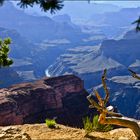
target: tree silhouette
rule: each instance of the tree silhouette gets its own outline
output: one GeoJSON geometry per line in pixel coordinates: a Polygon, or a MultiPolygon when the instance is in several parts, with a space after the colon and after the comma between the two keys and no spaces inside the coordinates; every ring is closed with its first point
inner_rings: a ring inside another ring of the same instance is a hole
{"type": "MultiPolygon", "coordinates": [[[[28,8],[29,6],[32,7],[35,5],[38,5],[44,12],[51,11],[49,12],[54,13],[58,10],[62,9],[64,5],[63,6],[63,1],[61,0],[16,0],[19,1],[17,5],[18,5],[22,8],[28,8]]],[[[6,0],[0,0],[0,5],[3,5],[6,0]]]]}
{"type": "Polygon", "coordinates": [[[140,15],[139,18],[131,24],[138,24],[136,26],[136,30],[137,32],[140,31],[140,15]]]}

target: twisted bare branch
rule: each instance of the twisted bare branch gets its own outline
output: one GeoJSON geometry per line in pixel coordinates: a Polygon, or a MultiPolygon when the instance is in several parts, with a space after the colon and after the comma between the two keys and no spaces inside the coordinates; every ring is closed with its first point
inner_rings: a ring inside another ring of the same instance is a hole
{"type": "Polygon", "coordinates": [[[91,95],[87,96],[87,98],[91,105],[90,104],[89,108],[95,108],[99,111],[103,109],[102,108],[98,103],[95,103],[97,102],[92,99],[92,95],[90,94],[91,95]]]}
{"type": "Polygon", "coordinates": [[[128,69],[130,72],[132,76],[133,77],[139,80],[140,80],[140,76],[137,75],[136,72],[135,72],[130,69],[128,69]]]}
{"type": "MultiPolygon", "coordinates": [[[[134,133],[136,136],[138,140],[140,140],[140,127],[137,122],[136,120],[129,118],[127,118],[123,117],[123,115],[119,113],[116,113],[106,107],[106,103],[108,102],[109,98],[109,92],[107,88],[106,81],[105,83],[107,70],[105,68],[102,78],[102,82],[104,90],[106,94],[105,99],[102,99],[99,94],[96,90],[94,91],[97,98],[99,102],[97,104],[92,97],[92,94],[91,94],[88,96],[87,97],[88,101],[91,103],[90,108],[96,108],[100,113],[99,119],[99,123],[104,124],[110,124],[117,125],[130,128],[134,133]],[[112,117],[107,117],[107,115],[109,115],[112,117]]],[[[136,73],[129,69],[130,73],[131,72],[133,77],[136,78],[140,80],[140,78],[136,73]]]]}
{"type": "Polygon", "coordinates": [[[97,90],[94,90],[94,92],[99,102],[100,107],[101,106],[104,106],[104,102],[100,96],[97,90]]]}
{"type": "Polygon", "coordinates": [[[104,101],[104,106],[106,106],[107,101],[108,103],[109,97],[109,91],[106,84],[106,77],[107,69],[104,69],[104,71],[102,77],[102,82],[104,90],[106,95],[104,101]]]}
{"type": "Polygon", "coordinates": [[[103,114],[100,114],[99,121],[101,124],[110,124],[117,125],[129,128],[132,130],[137,138],[137,140],[140,140],[140,127],[137,122],[133,119],[127,118],[121,117],[123,118],[115,117],[107,117],[103,114]]]}

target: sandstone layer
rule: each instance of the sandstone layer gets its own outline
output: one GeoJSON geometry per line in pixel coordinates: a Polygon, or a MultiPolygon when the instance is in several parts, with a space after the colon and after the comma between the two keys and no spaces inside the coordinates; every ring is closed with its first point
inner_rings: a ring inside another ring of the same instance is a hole
{"type": "Polygon", "coordinates": [[[27,83],[17,84],[12,86],[8,88],[0,89],[0,125],[2,126],[19,124],[32,123],[44,122],[46,118],[55,118],[57,122],[62,124],[80,127],[82,126],[82,118],[87,115],[89,114],[88,106],[88,102],[86,98],[86,96],[89,94],[85,91],[83,81],[79,78],[73,75],[64,75],[66,76],[62,76],[51,78],[45,78],[41,80],[37,81],[33,83],[27,83]]]}

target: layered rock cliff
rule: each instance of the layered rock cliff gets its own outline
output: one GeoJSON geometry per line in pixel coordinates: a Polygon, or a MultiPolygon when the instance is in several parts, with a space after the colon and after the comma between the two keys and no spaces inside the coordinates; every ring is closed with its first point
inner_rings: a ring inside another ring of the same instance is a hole
{"type": "Polygon", "coordinates": [[[82,80],[79,78],[73,75],[66,75],[64,76],[57,77],[51,78],[45,78],[41,80],[37,81],[33,83],[25,83],[14,85],[8,88],[0,89],[0,125],[12,125],[16,124],[33,123],[44,122],[46,118],[53,118],[55,117],[58,123],[66,124],[68,125],[81,127],[82,123],[82,118],[88,114],[88,102],[86,98],[87,94],[87,93],[84,89],[84,85],[82,80]]]}

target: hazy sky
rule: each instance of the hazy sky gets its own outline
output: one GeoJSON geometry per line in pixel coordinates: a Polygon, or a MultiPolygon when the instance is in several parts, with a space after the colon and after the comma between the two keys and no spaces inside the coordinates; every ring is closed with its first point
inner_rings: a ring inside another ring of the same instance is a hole
{"type": "Polygon", "coordinates": [[[140,7],[140,0],[136,0],[135,2],[135,0],[133,1],[124,0],[120,1],[122,0],[118,1],[120,0],[116,1],[116,0],[115,1],[111,0],[113,1],[108,0],[104,1],[96,0],[98,1],[95,0],[97,4],[98,3],[108,3],[116,5],[123,7],[140,7]],[[109,1],[110,1],[110,2],[109,3],[109,1]]]}
{"type": "Polygon", "coordinates": [[[94,13],[102,12],[106,7],[106,11],[107,10],[106,6],[103,5],[100,9],[98,6],[100,4],[104,4],[109,5],[107,4],[114,5],[115,5],[113,9],[112,7],[112,10],[116,9],[116,7],[124,8],[131,7],[140,7],[140,0],[134,1],[125,1],[127,0],[121,1],[109,1],[111,0],[102,1],[98,0],[92,1],[91,0],[90,5],[87,0],[83,1],[76,1],[72,0],[70,1],[66,1],[64,2],[64,6],[62,10],[58,11],[57,13],[53,15],[49,14],[49,12],[46,13],[41,11],[37,6],[32,7],[34,8],[29,8],[25,9],[25,12],[36,15],[49,16],[51,17],[57,15],[67,14],[71,16],[72,20],[77,19],[77,17],[85,19],[87,14],[88,17],[94,13]]]}
{"type": "MultiPolygon", "coordinates": [[[[121,1],[117,0],[119,1],[115,0],[114,1],[112,0],[113,1],[109,0],[104,1],[100,0],[91,0],[91,1],[90,3],[98,4],[102,3],[101,4],[105,3],[103,4],[111,4],[121,7],[125,8],[130,7],[140,7],[140,0],[133,1],[127,0],[129,1],[125,0],[119,0],[121,1]]],[[[73,0],[74,1],[70,0],[72,1],[66,1],[64,0],[64,6],[62,10],[60,11],[68,11],[66,10],[71,8],[71,10],[74,10],[70,7],[73,5],[87,5],[91,6],[90,5],[89,3],[88,5],[88,0],[79,1],[73,0]]],[[[27,12],[29,11],[33,13],[36,13],[43,14],[37,6],[34,6],[34,8],[28,8],[24,11],[28,11],[27,12]]]]}

